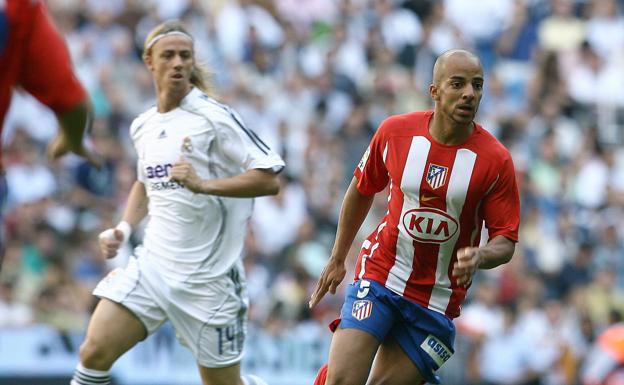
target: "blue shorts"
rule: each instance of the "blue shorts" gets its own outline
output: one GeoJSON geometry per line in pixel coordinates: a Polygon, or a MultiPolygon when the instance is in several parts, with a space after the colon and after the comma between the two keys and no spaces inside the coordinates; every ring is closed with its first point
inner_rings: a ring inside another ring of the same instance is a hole
{"type": "Polygon", "coordinates": [[[416,366],[424,379],[430,383],[439,384],[441,379],[434,372],[454,354],[453,346],[455,335],[455,327],[452,321],[444,315],[424,307],[393,292],[384,286],[374,281],[361,280],[348,285],[345,302],[341,310],[341,320],[338,328],[354,328],[370,333],[382,343],[389,336],[394,337],[397,342],[416,366]]]}

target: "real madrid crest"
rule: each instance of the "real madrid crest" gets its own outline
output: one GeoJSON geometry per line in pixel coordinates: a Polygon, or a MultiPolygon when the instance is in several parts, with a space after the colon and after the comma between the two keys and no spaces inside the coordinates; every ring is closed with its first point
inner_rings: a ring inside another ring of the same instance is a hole
{"type": "Polygon", "coordinates": [[[183,141],[181,149],[183,153],[187,153],[188,154],[192,153],[193,149],[193,145],[190,137],[185,137],[183,140],[183,141]]]}

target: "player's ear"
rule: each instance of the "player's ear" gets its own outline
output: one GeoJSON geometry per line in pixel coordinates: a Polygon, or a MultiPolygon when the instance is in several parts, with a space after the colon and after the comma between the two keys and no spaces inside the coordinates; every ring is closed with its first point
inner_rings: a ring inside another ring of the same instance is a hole
{"type": "Polygon", "coordinates": [[[432,84],[429,86],[429,90],[430,96],[434,101],[438,101],[439,99],[438,88],[436,85],[432,84]]]}
{"type": "Polygon", "coordinates": [[[148,70],[153,71],[152,55],[148,55],[146,56],[145,56],[143,61],[148,69],[148,70]]]}

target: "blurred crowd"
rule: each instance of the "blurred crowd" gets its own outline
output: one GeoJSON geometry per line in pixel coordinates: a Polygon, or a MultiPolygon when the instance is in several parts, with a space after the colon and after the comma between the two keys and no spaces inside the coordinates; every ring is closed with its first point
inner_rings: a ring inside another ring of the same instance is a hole
{"type": "MultiPolygon", "coordinates": [[[[273,335],[309,322],[324,324],[338,315],[342,291],[310,311],[306,303],[332,246],[341,199],[354,169],[379,123],[388,115],[431,108],[428,87],[435,57],[449,48],[464,47],[480,55],[486,71],[485,90],[477,120],[504,143],[513,154],[523,202],[520,241],[511,264],[480,274],[457,322],[464,384],[576,384],[591,342],[607,326],[621,320],[624,313],[624,208],[624,0],[601,0],[48,0],[48,5],[69,46],[77,72],[90,93],[95,113],[89,144],[106,159],[100,171],[75,157],[52,165],[44,159],[44,146],[58,129],[51,113],[27,96],[17,93],[5,126],[3,156],[10,190],[6,218],[8,244],[0,281],[0,329],[45,322],[62,330],[83,330],[95,302],[89,291],[112,267],[125,264],[131,245],[115,259],[105,262],[98,253],[96,234],[118,222],[135,175],[136,157],[127,133],[133,117],[155,103],[153,84],[139,57],[147,32],[161,21],[174,18],[183,20],[195,38],[196,57],[211,71],[215,97],[236,109],[255,132],[287,161],[279,196],[257,198],[246,244],[246,266],[253,324],[273,335]]],[[[380,194],[356,241],[348,265],[352,270],[359,244],[385,212],[386,197],[380,194]]],[[[141,242],[139,230],[130,243],[141,242]]]]}

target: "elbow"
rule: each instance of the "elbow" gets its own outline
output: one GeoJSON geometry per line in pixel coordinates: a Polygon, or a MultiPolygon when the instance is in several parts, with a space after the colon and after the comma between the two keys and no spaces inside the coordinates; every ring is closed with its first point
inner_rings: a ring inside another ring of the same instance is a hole
{"type": "Polygon", "coordinates": [[[509,251],[503,256],[502,260],[502,264],[505,264],[510,262],[515,252],[515,244],[512,244],[512,245],[509,251]]]}
{"type": "Polygon", "coordinates": [[[269,183],[266,184],[265,189],[265,195],[276,195],[279,193],[280,189],[280,185],[279,181],[277,177],[271,179],[269,183]]]}

